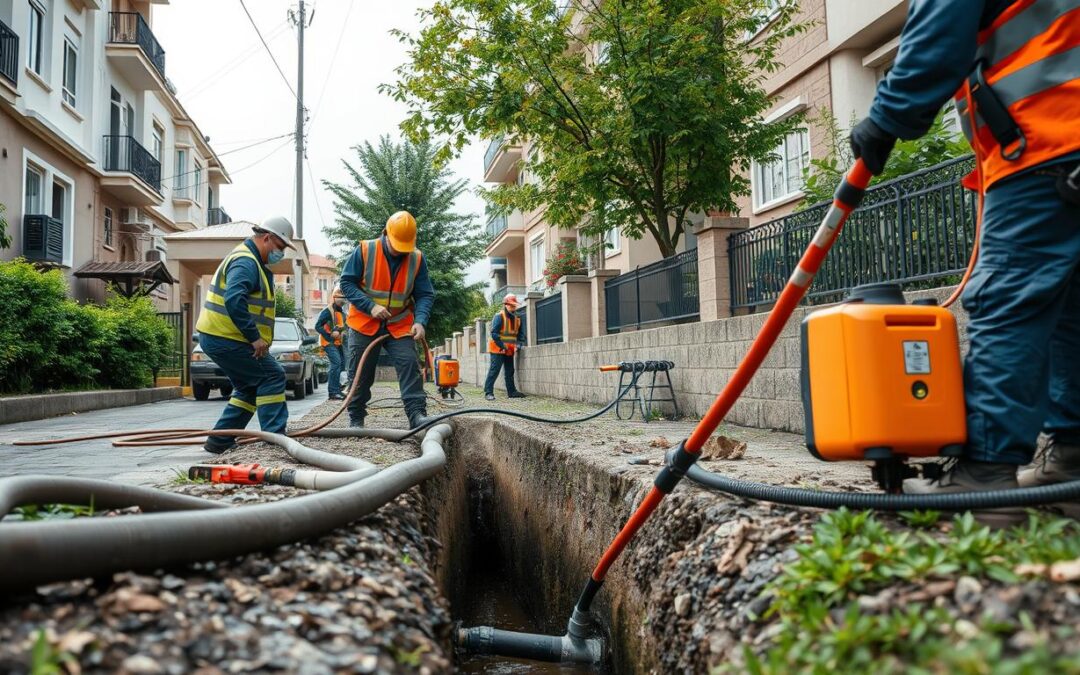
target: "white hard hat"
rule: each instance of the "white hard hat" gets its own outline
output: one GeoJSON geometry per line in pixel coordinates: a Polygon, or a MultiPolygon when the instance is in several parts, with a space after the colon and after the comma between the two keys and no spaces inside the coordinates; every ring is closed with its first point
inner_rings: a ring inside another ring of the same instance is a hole
{"type": "Polygon", "coordinates": [[[275,216],[265,220],[260,224],[252,228],[257,233],[270,233],[275,235],[281,239],[287,247],[296,250],[292,242],[292,237],[294,232],[292,224],[285,217],[279,216],[275,216]]]}

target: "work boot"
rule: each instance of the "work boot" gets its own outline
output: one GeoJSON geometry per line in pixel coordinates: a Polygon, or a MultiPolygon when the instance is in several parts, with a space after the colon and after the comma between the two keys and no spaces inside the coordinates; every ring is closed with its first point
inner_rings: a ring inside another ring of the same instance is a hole
{"type": "Polygon", "coordinates": [[[496,400],[495,396],[491,393],[487,393],[486,395],[485,393],[485,399],[488,401],[494,401],[496,400]]]}
{"type": "Polygon", "coordinates": [[[349,419],[349,426],[353,428],[364,428],[365,417],[356,415],[350,414],[349,419]]]}
{"type": "Polygon", "coordinates": [[[1080,480],[1080,446],[1061,443],[1051,439],[1044,451],[1031,467],[1023,470],[1018,475],[1018,482],[1021,487],[1033,487],[1071,481],[1080,480]]]}
{"type": "Polygon", "coordinates": [[[231,442],[224,444],[215,443],[208,440],[204,443],[203,450],[212,454],[221,454],[237,446],[235,442],[231,442]]]}
{"type": "Polygon", "coordinates": [[[408,414],[409,426],[410,429],[415,429],[423,425],[427,420],[426,410],[408,414]]]}
{"type": "MultiPolygon", "coordinates": [[[[979,461],[963,458],[958,458],[945,467],[940,476],[929,479],[906,479],[903,483],[903,494],[922,495],[1015,489],[1019,487],[1016,474],[1017,466],[1013,464],[979,461]]],[[[1011,507],[973,512],[977,521],[993,528],[1001,528],[1022,524],[1025,520],[1025,513],[1022,508],[1011,507]]]]}
{"type": "Polygon", "coordinates": [[[518,391],[515,391],[515,392],[508,394],[508,398],[517,399],[521,399],[526,398],[526,395],[518,391]]]}

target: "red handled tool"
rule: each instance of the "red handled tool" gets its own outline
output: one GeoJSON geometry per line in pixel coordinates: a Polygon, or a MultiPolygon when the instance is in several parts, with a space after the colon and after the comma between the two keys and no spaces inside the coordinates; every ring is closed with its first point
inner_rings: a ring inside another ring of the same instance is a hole
{"type": "Polygon", "coordinates": [[[214,483],[223,483],[247,485],[262,484],[265,480],[266,468],[255,463],[253,464],[216,465],[200,464],[189,468],[188,477],[192,480],[202,480],[214,483]]]}

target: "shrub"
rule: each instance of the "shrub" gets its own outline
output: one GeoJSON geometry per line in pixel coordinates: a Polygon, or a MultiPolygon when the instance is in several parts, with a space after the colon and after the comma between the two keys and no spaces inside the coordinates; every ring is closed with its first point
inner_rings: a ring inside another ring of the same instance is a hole
{"type": "Polygon", "coordinates": [[[580,273],[585,267],[584,257],[575,243],[570,241],[564,241],[559,243],[553,256],[547,259],[546,266],[543,272],[547,288],[553,288],[561,277],[570,274],[580,273]]]}
{"type": "Polygon", "coordinates": [[[102,383],[115,388],[135,388],[153,385],[154,373],[166,363],[174,339],[170,325],[157,315],[157,310],[148,298],[127,299],[120,297],[111,297],[104,307],[89,307],[98,314],[101,328],[102,383]]]}
{"type": "Polygon", "coordinates": [[[299,312],[294,296],[284,291],[279,291],[275,293],[275,316],[278,318],[299,318],[299,312]]]}
{"type": "Polygon", "coordinates": [[[34,380],[39,373],[47,371],[49,362],[55,355],[63,307],[66,300],[66,286],[60,271],[41,272],[23,259],[0,263],[0,303],[6,318],[0,322],[0,392],[23,392],[39,385],[34,380]]]}

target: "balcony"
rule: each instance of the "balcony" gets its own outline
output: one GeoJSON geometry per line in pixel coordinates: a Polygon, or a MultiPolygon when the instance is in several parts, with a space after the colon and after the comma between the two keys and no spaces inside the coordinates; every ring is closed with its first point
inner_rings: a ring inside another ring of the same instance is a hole
{"type": "Polygon", "coordinates": [[[488,221],[487,232],[490,237],[488,245],[485,250],[485,254],[489,257],[505,257],[514,250],[523,246],[525,235],[524,219],[521,211],[515,211],[506,216],[492,216],[488,221]]]}
{"type": "Polygon", "coordinates": [[[44,215],[32,215],[28,214],[23,217],[23,255],[29,261],[54,265],[62,265],[64,261],[64,225],[61,220],[44,215]]]}
{"type": "Polygon", "coordinates": [[[492,140],[485,154],[484,165],[484,182],[508,182],[516,177],[518,163],[521,159],[521,146],[507,142],[502,135],[492,140]]]}
{"type": "Polygon", "coordinates": [[[165,53],[143,17],[139,13],[127,12],[110,12],[110,26],[109,42],[106,46],[106,54],[113,59],[118,69],[125,78],[134,85],[144,90],[167,90],[165,78],[165,53]]]}
{"type": "Polygon", "coordinates": [[[163,200],[161,193],[161,165],[155,157],[131,136],[110,136],[103,137],[103,168],[106,173],[101,180],[102,187],[130,206],[141,206],[160,205],[163,200]]]}
{"type": "Polygon", "coordinates": [[[9,83],[13,87],[17,86],[19,58],[19,39],[12,29],[0,21],[0,79],[9,83]]]}
{"type": "Polygon", "coordinates": [[[219,207],[215,207],[208,210],[207,219],[207,225],[219,225],[232,222],[231,218],[223,208],[219,207]]]}
{"type": "Polygon", "coordinates": [[[513,294],[517,296],[519,304],[523,301],[526,293],[526,287],[522,286],[513,286],[507,285],[495,290],[492,295],[492,303],[501,303],[507,294],[513,294]]]}

